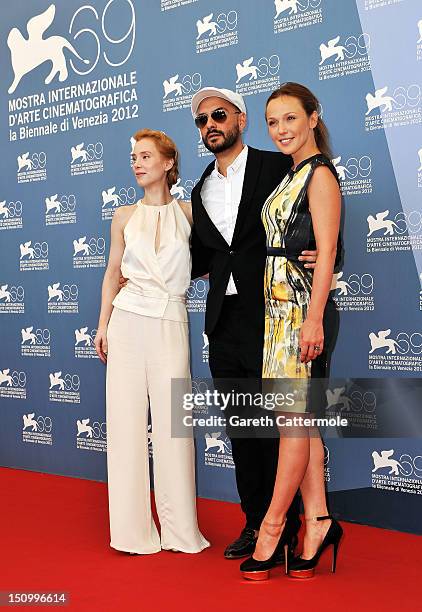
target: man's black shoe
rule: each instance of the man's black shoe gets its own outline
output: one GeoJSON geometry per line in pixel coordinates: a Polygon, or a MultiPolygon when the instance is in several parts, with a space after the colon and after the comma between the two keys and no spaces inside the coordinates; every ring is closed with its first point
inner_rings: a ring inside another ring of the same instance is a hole
{"type": "Polygon", "coordinates": [[[237,559],[248,556],[252,555],[255,549],[257,538],[255,534],[255,530],[251,528],[245,527],[242,531],[239,537],[225,549],[224,554],[225,559],[237,559]]]}

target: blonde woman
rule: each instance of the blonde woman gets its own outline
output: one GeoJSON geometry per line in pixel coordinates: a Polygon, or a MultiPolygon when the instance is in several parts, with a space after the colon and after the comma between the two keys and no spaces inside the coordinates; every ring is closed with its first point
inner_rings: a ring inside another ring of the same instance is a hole
{"type": "Polygon", "coordinates": [[[111,546],[118,550],[141,554],[157,553],[162,549],[196,553],[209,546],[197,526],[193,439],[171,437],[171,378],[189,379],[188,323],[185,296],[191,277],[191,260],[189,244],[192,220],[190,203],[178,201],[169,193],[178,178],[178,153],[174,142],[162,132],[144,129],[134,134],[135,144],[131,159],[136,182],[144,191],[144,196],[135,205],[117,208],[112,222],[110,254],[102,288],[102,300],[95,346],[100,359],[107,364],[106,400],[107,404],[108,476],[111,546]],[[151,411],[155,499],[161,530],[160,536],[151,513],[148,447],[148,407],[151,411]],[[128,281],[119,293],[120,269],[128,281]]]}

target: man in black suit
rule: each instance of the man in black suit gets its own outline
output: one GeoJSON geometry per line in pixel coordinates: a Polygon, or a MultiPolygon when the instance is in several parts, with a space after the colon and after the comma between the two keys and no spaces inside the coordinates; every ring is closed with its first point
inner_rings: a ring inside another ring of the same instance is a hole
{"type": "MultiPolygon", "coordinates": [[[[213,379],[248,379],[259,382],[262,375],[263,341],[264,335],[264,294],[263,285],[266,254],[266,237],[261,218],[261,210],[264,202],[292,165],[292,159],[279,153],[258,150],[243,144],[242,133],[246,125],[246,109],[242,96],[227,89],[203,88],[193,96],[191,106],[192,113],[205,145],[217,157],[206,169],[191,194],[194,225],[192,237],[193,265],[193,278],[209,273],[209,288],[205,317],[205,331],[209,340],[209,365],[213,379]]],[[[250,437],[237,436],[229,430],[236,473],[236,480],[242,509],[246,517],[246,524],[239,537],[227,547],[224,554],[226,558],[237,559],[253,553],[259,528],[272,497],[277,467],[279,439],[276,428],[274,436],[264,437],[251,433],[250,437]]],[[[296,497],[287,515],[293,523],[300,527],[298,499],[296,497]]],[[[304,252],[302,260],[315,262],[315,252],[304,252]]]]}

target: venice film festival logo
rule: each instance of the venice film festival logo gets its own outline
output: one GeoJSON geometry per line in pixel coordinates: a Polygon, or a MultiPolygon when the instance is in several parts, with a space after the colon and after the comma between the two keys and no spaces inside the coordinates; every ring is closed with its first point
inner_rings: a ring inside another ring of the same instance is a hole
{"type": "Polygon", "coordinates": [[[47,156],[44,151],[32,152],[27,151],[17,156],[17,180],[18,184],[25,183],[42,181],[47,179],[47,156]]]}
{"type": "Polygon", "coordinates": [[[104,237],[95,237],[87,238],[87,236],[83,236],[73,240],[73,266],[75,269],[90,268],[105,267],[106,263],[105,258],[105,253],[106,245],[104,237]]]}
{"type": "Polygon", "coordinates": [[[50,346],[51,342],[51,331],[47,328],[36,328],[32,325],[21,329],[21,355],[27,357],[51,357],[51,350],[50,346]]]}
{"type": "Polygon", "coordinates": [[[408,125],[416,125],[422,123],[421,88],[418,84],[411,84],[407,86],[397,86],[390,94],[388,86],[383,87],[375,90],[374,94],[370,92],[366,95],[365,131],[370,131],[381,129],[407,126],[408,125]]]}
{"type": "Polygon", "coordinates": [[[275,0],[274,33],[277,34],[305,27],[319,24],[323,22],[322,4],[322,0],[275,0]]]}
{"type": "Polygon", "coordinates": [[[199,1],[197,0],[161,0],[161,11],[165,11],[175,9],[182,7],[184,7],[189,4],[192,4],[199,1]]]}
{"type": "Polygon", "coordinates": [[[268,56],[263,56],[255,61],[253,56],[245,59],[241,62],[236,64],[235,68],[236,74],[236,91],[244,96],[273,91],[280,85],[280,58],[276,53],[268,56]]]}
{"type": "Polygon", "coordinates": [[[26,399],[26,387],[27,377],[25,371],[10,370],[10,368],[0,369],[0,398],[21,399],[26,399]]]}
{"type": "Polygon", "coordinates": [[[422,60],[422,19],[420,19],[417,24],[418,33],[417,46],[417,61],[418,61],[422,60]]]}
{"type": "Polygon", "coordinates": [[[49,400],[53,402],[74,403],[80,403],[80,377],[76,374],[63,373],[62,371],[57,371],[49,374],[49,400]]]}
{"type": "Polygon", "coordinates": [[[76,420],[77,431],[76,438],[76,445],[78,449],[102,452],[106,452],[107,448],[107,443],[106,436],[107,438],[106,422],[93,421],[91,425],[91,418],[85,418],[76,420]]]}
{"type": "Polygon", "coordinates": [[[339,178],[342,195],[350,196],[371,194],[373,189],[372,180],[372,159],[369,155],[365,155],[358,157],[350,157],[345,161],[342,162],[342,155],[331,160],[337,172],[339,178]]]}
{"type": "Polygon", "coordinates": [[[377,398],[374,392],[363,388],[357,388],[355,385],[350,388],[346,388],[346,386],[336,387],[326,390],[326,414],[328,418],[334,418],[339,415],[347,418],[349,428],[355,428],[371,430],[375,430],[378,428],[376,410],[377,402],[377,398]]]}
{"type": "Polygon", "coordinates": [[[394,458],[395,450],[393,449],[379,451],[375,449],[372,453],[373,468],[372,471],[372,488],[388,490],[403,493],[422,495],[422,456],[418,455],[414,456],[407,453],[402,453],[398,459],[394,458]]]}
{"type": "Polygon", "coordinates": [[[35,412],[22,415],[23,422],[22,437],[22,441],[26,443],[49,445],[53,445],[53,436],[52,432],[53,428],[53,421],[51,417],[42,415],[36,416],[35,412]]]}
{"type": "Polygon", "coordinates": [[[193,180],[189,179],[183,180],[180,176],[176,183],[172,187],[170,191],[171,194],[174,198],[182,200],[190,200],[192,191],[194,187],[197,183],[198,179],[193,180]]]}
{"type": "Polygon", "coordinates": [[[163,87],[164,91],[163,98],[163,104],[162,111],[166,112],[178,110],[185,108],[190,108],[192,96],[202,88],[202,75],[198,72],[185,74],[182,78],[178,73],[173,75],[163,81],[163,87]]]}
{"type": "Polygon", "coordinates": [[[421,188],[422,188],[422,146],[418,151],[418,187],[421,188]]]}
{"type": "Polygon", "coordinates": [[[421,210],[399,211],[393,218],[389,218],[390,214],[390,210],[386,210],[367,217],[368,228],[367,239],[367,253],[402,251],[403,250],[407,251],[411,249],[418,250],[422,250],[422,214],[421,210]]]}
{"type": "Polygon", "coordinates": [[[370,36],[366,32],[359,35],[351,35],[342,40],[340,35],[330,39],[327,43],[323,42],[319,47],[321,59],[319,65],[319,80],[324,80],[353,75],[369,71],[371,70],[369,55],[370,47],[370,36]]]}
{"type": "Polygon", "coordinates": [[[364,0],[365,4],[364,6],[365,10],[370,10],[380,8],[385,8],[390,6],[393,4],[397,4],[404,1],[405,0],[364,0]]]}
{"type": "Polygon", "coordinates": [[[98,358],[94,345],[94,340],[96,335],[97,329],[92,329],[89,331],[88,325],[75,330],[74,333],[75,338],[74,353],[76,358],[98,358]]]}
{"type": "Polygon", "coordinates": [[[58,193],[48,196],[44,199],[45,205],[45,226],[55,225],[70,224],[76,223],[76,196],[73,194],[64,194],[60,195],[58,193]]]}
{"type": "Polygon", "coordinates": [[[222,436],[222,432],[215,432],[211,433],[206,433],[205,436],[204,462],[206,466],[224,468],[234,469],[234,464],[232,456],[231,445],[229,438],[226,436],[222,436]]]}
{"type": "MultiPolygon", "coordinates": [[[[8,90],[9,94],[14,94],[22,82],[27,83],[29,74],[45,64],[50,68],[44,81],[45,85],[64,83],[69,77],[69,68],[76,78],[84,77],[94,71],[100,60],[107,70],[118,68],[126,64],[133,52],[136,35],[134,3],[130,0],[109,0],[101,12],[89,4],[78,7],[71,17],[68,29],[69,39],[64,36],[47,34],[47,30],[52,27],[56,11],[55,5],[51,4],[46,10],[29,18],[26,25],[27,37],[15,26],[8,33],[7,42],[10,52],[13,80],[8,90]]],[[[136,71],[114,74],[97,81],[82,81],[72,85],[9,100],[9,128],[20,128],[9,130],[9,139],[14,140],[53,134],[109,122],[125,120],[138,116],[138,105],[129,103],[137,100],[136,83],[136,71]]]]}
{"type": "Polygon", "coordinates": [[[11,285],[7,284],[0,285],[0,314],[4,313],[11,314],[24,314],[25,310],[24,300],[25,296],[24,287],[20,285],[11,285]]]}
{"type": "Polygon", "coordinates": [[[422,372],[422,333],[418,332],[400,332],[391,338],[392,330],[388,329],[376,332],[371,331],[368,335],[370,345],[368,366],[370,370],[406,371],[413,372],[422,372]]]}
{"type": "Polygon", "coordinates": [[[79,292],[78,285],[74,283],[64,283],[62,286],[60,282],[56,282],[47,286],[48,299],[47,302],[47,309],[49,314],[59,313],[62,314],[78,314],[78,302],[79,292]]]}
{"type": "Polygon", "coordinates": [[[206,298],[208,290],[208,282],[201,278],[192,281],[187,291],[186,297],[188,302],[186,303],[188,312],[193,313],[204,313],[206,306],[206,298]]]}
{"type": "Polygon", "coordinates": [[[102,200],[101,209],[102,220],[111,220],[113,216],[115,209],[120,206],[131,205],[135,203],[136,199],[136,190],[132,187],[120,187],[116,194],[116,185],[102,190],[101,195],[102,200]]]}
{"type": "Polygon", "coordinates": [[[19,244],[20,252],[20,272],[26,271],[37,270],[37,271],[49,269],[48,253],[48,243],[44,241],[42,242],[33,242],[30,240],[19,244]]]}
{"type": "Polygon", "coordinates": [[[331,290],[335,291],[334,298],[337,306],[337,310],[342,311],[356,312],[373,311],[375,306],[373,293],[374,289],[374,276],[368,273],[359,274],[353,273],[344,278],[344,270],[333,275],[331,290]]]}
{"type": "Polygon", "coordinates": [[[103,158],[104,148],[102,142],[100,141],[93,143],[86,143],[82,142],[70,147],[71,158],[70,165],[70,170],[71,176],[76,176],[102,172],[104,168],[103,158]]]}
{"type": "Polygon", "coordinates": [[[20,200],[12,201],[2,200],[4,201],[0,201],[0,230],[5,230],[20,229],[23,227],[22,214],[22,203],[20,200]]]}
{"type": "Polygon", "coordinates": [[[217,49],[232,46],[238,44],[238,34],[237,30],[238,20],[238,13],[234,9],[227,12],[222,12],[215,16],[211,13],[203,18],[196,21],[197,34],[196,41],[196,53],[202,53],[216,50],[217,49]]]}

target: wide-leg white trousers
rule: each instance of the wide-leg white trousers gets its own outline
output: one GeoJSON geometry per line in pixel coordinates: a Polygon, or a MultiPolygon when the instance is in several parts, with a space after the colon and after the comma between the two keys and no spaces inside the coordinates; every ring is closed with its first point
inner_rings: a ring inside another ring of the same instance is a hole
{"type": "Polygon", "coordinates": [[[199,531],[196,512],[194,445],[192,438],[171,438],[171,378],[190,378],[189,361],[188,328],[187,323],[144,316],[114,308],[108,327],[108,354],[106,391],[107,401],[107,458],[111,546],[119,550],[143,554],[155,553],[162,549],[196,553],[210,545],[199,531]],[[151,513],[148,447],[148,407],[151,411],[155,501],[161,528],[161,539],[151,513]]]}

